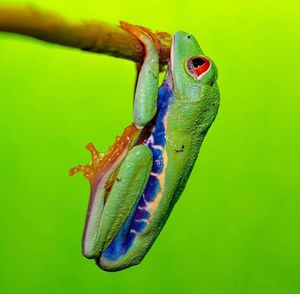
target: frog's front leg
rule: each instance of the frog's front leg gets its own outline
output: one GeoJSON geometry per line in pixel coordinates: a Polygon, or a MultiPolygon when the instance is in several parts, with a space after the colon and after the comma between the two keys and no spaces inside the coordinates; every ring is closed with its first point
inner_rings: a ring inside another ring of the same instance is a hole
{"type": "Polygon", "coordinates": [[[137,128],[141,129],[149,122],[152,120],[156,113],[157,109],[158,84],[159,70],[159,56],[158,51],[160,47],[158,39],[154,33],[147,29],[140,26],[131,25],[125,22],[121,22],[121,27],[128,31],[139,39],[143,43],[145,50],[145,56],[142,64],[139,70],[135,93],[134,106],[134,122],[137,128]]]}

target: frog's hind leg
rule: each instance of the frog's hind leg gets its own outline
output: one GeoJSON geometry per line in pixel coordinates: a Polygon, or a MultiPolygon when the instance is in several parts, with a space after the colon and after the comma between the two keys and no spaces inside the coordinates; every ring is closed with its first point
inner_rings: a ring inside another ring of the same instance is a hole
{"type": "Polygon", "coordinates": [[[145,48],[145,55],[143,63],[140,68],[136,85],[134,105],[134,122],[137,128],[141,129],[149,122],[152,120],[156,113],[157,107],[158,86],[159,80],[158,81],[159,73],[159,52],[160,45],[157,36],[149,30],[143,27],[139,26],[132,25],[121,21],[121,27],[128,31],[139,39],[143,44],[145,48]]]}
{"type": "Polygon", "coordinates": [[[88,256],[92,251],[92,258],[94,258],[103,252],[115,236],[123,224],[141,195],[142,194],[150,175],[152,164],[152,152],[146,145],[139,145],[132,148],[128,153],[120,166],[113,183],[110,191],[107,196],[97,228],[97,234],[92,236],[93,238],[86,237],[83,243],[83,250],[88,256]]]}

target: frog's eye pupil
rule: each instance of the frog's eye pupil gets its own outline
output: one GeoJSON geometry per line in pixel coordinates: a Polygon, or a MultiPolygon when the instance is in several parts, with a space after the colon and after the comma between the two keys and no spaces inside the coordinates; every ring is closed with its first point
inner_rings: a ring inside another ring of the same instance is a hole
{"type": "Polygon", "coordinates": [[[204,64],[205,62],[205,60],[201,58],[198,57],[192,60],[192,62],[194,67],[196,68],[204,64]]]}
{"type": "Polygon", "coordinates": [[[207,72],[210,67],[210,61],[206,58],[202,56],[191,57],[187,62],[187,68],[190,74],[198,79],[206,72],[207,72]]]}

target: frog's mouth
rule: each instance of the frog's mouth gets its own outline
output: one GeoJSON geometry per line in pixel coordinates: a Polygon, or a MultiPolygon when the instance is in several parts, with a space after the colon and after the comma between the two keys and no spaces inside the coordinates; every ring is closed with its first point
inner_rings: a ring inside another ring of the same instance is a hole
{"type": "Polygon", "coordinates": [[[168,77],[167,79],[173,89],[175,88],[176,80],[176,71],[178,72],[179,67],[178,66],[180,62],[181,64],[181,53],[180,55],[181,49],[181,44],[183,35],[187,35],[188,34],[183,32],[179,31],[173,35],[171,47],[170,52],[169,67],[168,77]]]}
{"type": "Polygon", "coordinates": [[[170,69],[171,67],[171,71],[173,74],[174,70],[174,64],[175,50],[176,34],[177,33],[175,33],[172,39],[170,54],[169,67],[170,69]]]}

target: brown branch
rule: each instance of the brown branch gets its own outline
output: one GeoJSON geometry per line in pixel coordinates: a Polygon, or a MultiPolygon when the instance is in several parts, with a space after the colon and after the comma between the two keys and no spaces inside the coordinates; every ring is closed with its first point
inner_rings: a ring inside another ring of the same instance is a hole
{"type": "MultiPolygon", "coordinates": [[[[44,12],[30,6],[24,7],[2,6],[0,9],[0,31],[14,33],[28,36],[51,43],[59,44],[65,46],[72,47],[87,51],[95,52],[131,60],[137,62],[142,61],[144,54],[144,49],[141,43],[133,36],[118,26],[112,25],[102,22],[91,21],[71,22],[64,19],[52,13],[44,12]]],[[[169,33],[157,33],[161,44],[160,57],[161,64],[165,64],[169,58],[171,39],[169,33]]]]}

